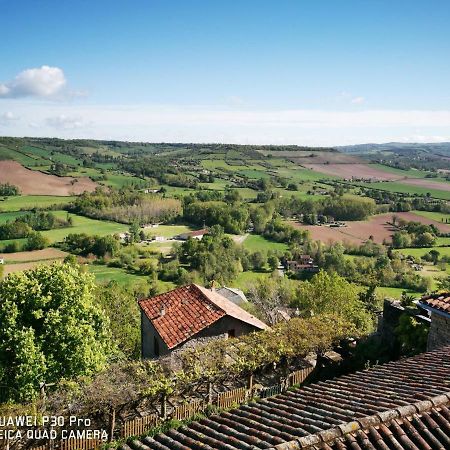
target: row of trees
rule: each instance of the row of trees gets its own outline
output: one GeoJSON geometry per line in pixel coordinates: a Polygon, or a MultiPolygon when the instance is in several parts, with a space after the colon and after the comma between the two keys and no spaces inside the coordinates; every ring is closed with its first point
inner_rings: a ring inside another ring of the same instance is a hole
{"type": "Polygon", "coordinates": [[[50,230],[56,228],[72,226],[72,219],[69,217],[65,220],[56,216],[52,213],[41,211],[36,211],[25,214],[18,217],[13,221],[6,222],[5,224],[0,225],[0,240],[19,239],[28,237],[34,231],[50,230]]]}
{"type": "Polygon", "coordinates": [[[130,223],[137,222],[141,224],[174,220],[181,212],[181,203],[175,199],[164,198],[159,195],[151,195],[142,193],[134,189],[128,187],[119,190],[111,189],[107,191],[100,188],[91,193],[86,192],[76,198],[70,208],[73,212],[90,217],[101,219],[111,220],[124,223],[130,223]]]}

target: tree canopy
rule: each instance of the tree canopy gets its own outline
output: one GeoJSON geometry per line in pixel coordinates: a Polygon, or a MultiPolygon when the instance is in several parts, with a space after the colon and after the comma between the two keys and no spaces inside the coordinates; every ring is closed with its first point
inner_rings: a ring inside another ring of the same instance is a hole
{"type": "Polygon", "coordinates": [[[114,350],[111,345],[109,322],[104,313],[94,302],[94,280],[92,275],[85,273],[78,266],[57,263],[50,266],[42,265],[32,270],[11,274],[0,283],[0,368],[0,384],[11,388],[16,400],[27,400],[34,397],[39,391],[40,382],[51,383],[64,378],[70,379],[82,375],[91,375],[106,367],[109,358],[114,350]]]}

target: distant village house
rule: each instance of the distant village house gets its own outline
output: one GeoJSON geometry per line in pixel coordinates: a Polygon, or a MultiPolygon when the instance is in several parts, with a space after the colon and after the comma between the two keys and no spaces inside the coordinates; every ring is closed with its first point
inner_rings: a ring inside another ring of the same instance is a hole
{"type": "Polygon", "coordinates": [[[204,235],[208,234],[208,230],[206,229],[202,229],[198,230],[185,233],[179,234],[181,235],[176,236],[176,239],[185,241],[189,239],[190,238],[200,240],[202,239],[204,235]]]}
{"type": "Polygon", "coordinates": [[[296,272],[296,273],[301,272],[318,272],[319,270],[318,266],[314,264],[314,260],[312,259],[310,255],[301,255],[295,260],[290,260],[286,261],[285,266],[287,271],[296,272]]]}

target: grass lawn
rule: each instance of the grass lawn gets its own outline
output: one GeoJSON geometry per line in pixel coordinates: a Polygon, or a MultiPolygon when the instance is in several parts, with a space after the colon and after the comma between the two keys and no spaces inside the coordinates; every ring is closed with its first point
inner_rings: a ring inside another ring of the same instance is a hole
{"type": "Polygon", "coordinates": [[[251,234],[244,240],[243,244],[244,248],[252,252],[260,251],[264,252],[268,252],[270,250],[281,252],[285,252],[288,248],[287,244],[270,241],[259,235],[251,234]]]}
{"type": "MultiPolygon", "coordinates": [[[[94,274],[95,278],[98,283],[106,283],[110,281],[115,281],[120,285],[130,287],[136,284],[143,284],[147,283],[148,277],[143,275],[138,275],[129,273],[122,269],[110,267],[104,265],[86,264],[87,269],[90,273],[94,274]]],[[[158,281],[157,286],[158,292],[166,292],[175,288],[177,286],[173,283],[169,282],[158,281]]]]}
{"type": "Polygon", "coordinates": [[[137,282],[146,282],[146,276],[132,274],[128,273],[122,269],[118,268],[109,267],[105,265],[89,264],[86,266],[89,272],[95,274],[96,281],[101,282],[116,281],[122,285],[131,285],[137,282]]]}
{"type": "Polygon", "coordinates": [[[29,210],[36,207],[39,208],[46,208],[55,205],[66,205],[72,202],[76,197],[72,196],[68,197],[58,196],[50,196],[28,195],[23,196],[3,197],[3,201],[0,196],[0,211],[10,211],[29,210]]]}
{"type": "Polygon", "coordinates": [[[382,298],[386,298],[387,297],[389,298],[400,299],[403,292],[405,292],[405,290],[408,295],[413,295],[419,297],[424,293],[402,288],[388,287],[377,287],[376,290],[376,295],[382,298]]]}
{"type": "Polygon", "coordinates": [[[267,273],[261,272],[246,271],[239,274],[235,281],[230,284],[231,287],[235,287],[245,291],[260,278],[266,278],[271,275],[268,271],[267,273]]]}

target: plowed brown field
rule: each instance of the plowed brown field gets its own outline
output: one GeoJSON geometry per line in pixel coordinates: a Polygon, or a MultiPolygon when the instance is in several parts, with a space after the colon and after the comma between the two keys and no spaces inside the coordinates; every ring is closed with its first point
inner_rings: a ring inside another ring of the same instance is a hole
{"type": "Polygon", "coordinates": [[[392,235],[395,230],[388,222],[392,221],[393,214],[398,218],[408,221],[414,221],[426,224],[435,224],[437,228],[443,232],[450,232],[450,225],[441,223],[415,214],[412,212],[401,212],[399,213],[390,213],[373,216],[368,221],[360,221],[346,222],[347,227],[332,228],[325,226],[318,226],[295,224],[294,225],[300,228],[309,230],[312,238],[316,240],[320,240],[325,243],[340,242],[346,242],[356,244],[360,244],[367,240],[372,235],[375,242],[381,243],[385,240],[390,241],[392,235]]]}
{"type": "Polygon", "coordinates": [[[42,195],[67,196],[80,194],[86,191],[92,192],[97,187],[96,183],[86,177],[75,178],[69,177],[60,177],[43,173],[38,171],[31,170],[24,167],[16,161],[4,160],[0,162],[0,182],[4,183],[6,182],[18,186],[22,194],[31,195],[42,195]]]}
{"type": "Polygon", "coordinates": [[[337,176],[348,179],[354,178],[388,181],[398,180],[402,178],[396,174],[388,173],[366,164],[312,164],[308,163],[302,165],[305,167],[324,174],[337,176]]]}

